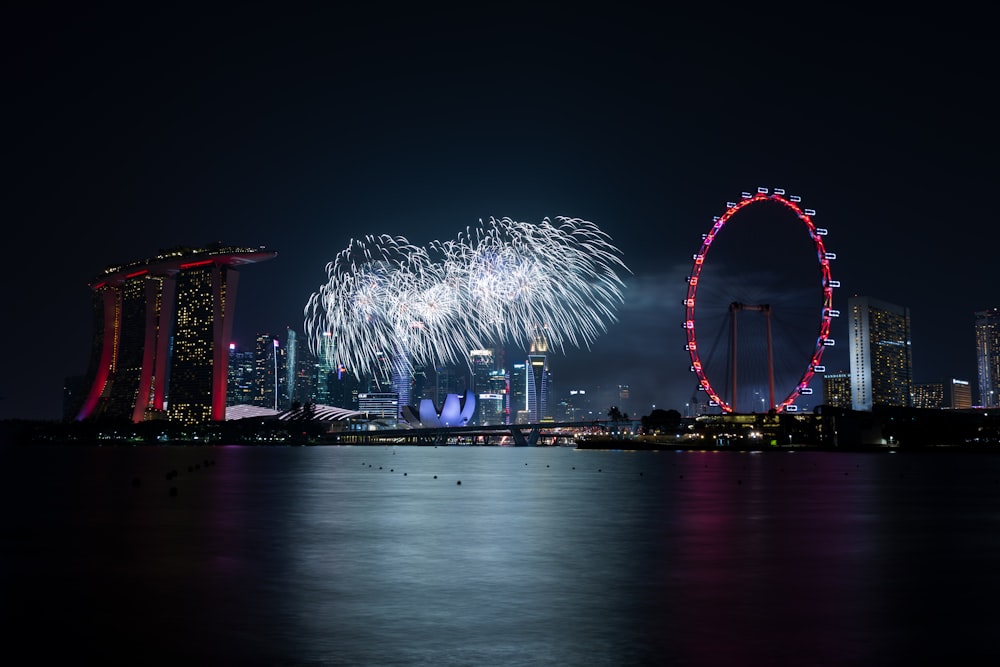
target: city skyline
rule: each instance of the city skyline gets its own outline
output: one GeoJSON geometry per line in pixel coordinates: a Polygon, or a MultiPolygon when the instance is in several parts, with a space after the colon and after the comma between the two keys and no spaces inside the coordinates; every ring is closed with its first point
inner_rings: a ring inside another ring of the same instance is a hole
{"type": "MultiPolygon", "coordinates": [[[[353,237],[400,234],[419,246],[496,216],[532,222],[563,215],[591,220],[609,234],[629,268],[618,318],[590,347],[551,356],[554,383],[569,390],[600,369],[610,385],[627,384],[636,405],[683,410],[694,388],[683,332],[685,279],[711,221],[745,190],[782,188],[816,210],[815,223],[829,230],[835,309],[857,293],[907,307],[911,314],[914,382],[955,377],[976,382],[975,313],[998,307],[1000,295],[989,279],[998,233],[992,219],[997,134],[985,103],[988,45],[965,20],[916,12],[855,23],[835,18],[755,17],[708,18],[546,13],[464,16],[431,13],[422,19],[322,13],[307,16],[131,18],[81,8],[50,16],[22,7],[10,22],[19,37],[7,49],[13,119],[5,203],[13,297],[2,328],[7,359],[0,392],[0,418],[60,418],[63,380],[86,372],[92,322],[88,281],[102,266],[153,255],[160,249],[215,241],[276,249],[278,257],[241,275],[233,341],[246,350],[259,332],[302,328],[307,299],[325,280],[325,267],[353,237]]],[[[848,371],[846,320],[835,320],[824,362],[829,372],[848,371]]],[[[748,239],[747,254],[764,252],[773,238],[748,239]]]]}

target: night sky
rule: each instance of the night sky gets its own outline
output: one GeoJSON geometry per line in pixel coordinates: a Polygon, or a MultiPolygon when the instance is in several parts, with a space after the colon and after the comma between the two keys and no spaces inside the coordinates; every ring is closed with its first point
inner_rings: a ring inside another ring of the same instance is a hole
{"type": "MultiPolygon", "coordinates": [[[[32,3],[4,14],[4,220],[7,303],[4,313],[0,418],[59,418],[64,379],[87,368],[92,322],[89,281],[107,265],[153,256],[162,248],[218,242],[277,250],[278,258],[241,270],[235,326],[237,344],[250,347],[255,333],[302,329],[304,305],[326,280],[325,265],[354,238],[372,234],[403,235],[416,245],[448,238],[490,216],[532,221],[563,215],[591,220],[612,236],[631,272],[618,318],[593,348],[555,357],[550,364],[558,390],[595,382],[631,385],[633,413],[647,414],[652,406],[683,410],[694,386],[680,321],[691,257],[725,203],[759,187],[783,187],[816,211],[834,260],[835,307],[843,309],[854,292],[911,308],[915,381],[956,377],[975,381],[974,311],[1000,305],[996,274],[997,126],[994,119],[995,58],[986,17],[913,13],[897,16],[738,14],[721,11],[699,17],[657,13],[522,9],[511,5],[398,14],[393,5],[376,6],[368,16],[331,9],[295,13],[272,7],[186,13],[172,6],[101,9],[32,3]]],[[[848,369],[846,316],[835,322],[827,369],[848,369]]],[[[739,250],[751,256],[773,244],[768,234],[755,234],[739,250]]]]}

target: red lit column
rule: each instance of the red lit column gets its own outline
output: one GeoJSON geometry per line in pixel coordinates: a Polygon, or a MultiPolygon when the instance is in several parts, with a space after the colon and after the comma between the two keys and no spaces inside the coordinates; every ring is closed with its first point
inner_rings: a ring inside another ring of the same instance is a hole
{"type": "Polygon", "coordinates": [[[106,388],[114,367],[117,350],[117,341],[120,328],[120,289],[105,286],[102,293],[103,307],[103,338],[102,349],[94,381],[76,419],[83,420],[92,416],[106,388]]]}
{"type": "Polygon", "coordinates": [[[227,266],[216,265],[213,269],[212,278],[213,304],[213,367],[212,390],[212,421],[224,421],[226,417],[226,407],[229,353],[228,344],[232,337],[232,329],[235,310],[236,296],[239,275],[237,271],[227,266]]]}

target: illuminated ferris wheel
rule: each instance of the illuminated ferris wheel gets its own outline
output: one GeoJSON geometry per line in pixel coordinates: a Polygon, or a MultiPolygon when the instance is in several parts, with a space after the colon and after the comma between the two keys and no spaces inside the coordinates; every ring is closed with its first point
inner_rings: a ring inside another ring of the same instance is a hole
{"type": "Polygon", "coordinates": [[[826,371],[821,361],[825,348],[835,345],[830,335],[831,320],[840,313],[832,308],[832,295],[839,282],[831,279],[830,264],[836,254],[825,249],[827,230],[814,225],[815,210],[800,207],[801,199],[780,189],[757,188],[756,193],[744,192],[739,202],[728,202],[724,214],[716,218],[694,257],[684,304],[687,348],[699,390],[707,395],[706,403],[726,413],[758,411],[795,412],[798,397],[814,394],[809,384],[814,375],[826,371]],[[791,232],[804,226],[808,235],[791,232]],[[720,242],[720,234],[725,227],[728,232],[720,242]],[[712,249],[713,264],[706,261],[712,249]]]}

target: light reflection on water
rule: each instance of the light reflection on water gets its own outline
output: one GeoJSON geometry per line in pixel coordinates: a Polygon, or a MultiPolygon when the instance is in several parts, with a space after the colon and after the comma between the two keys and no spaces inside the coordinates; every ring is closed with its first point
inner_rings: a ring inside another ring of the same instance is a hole
{"type": "Polygon", "coordinates": [[[576,451],[568,448],[384,447],[254,448],[248,447],[4,450],[9,470],[19,471],[5,487],[4,520],[11,538],[4,570],[5,612],[19,637],[36,637],[37,659],[56,651],[144,664],[522,664],[830,665],[969,660],[1000,656],[992,640],[1000,587],[1000,457],[950,454],[682,453],[576,451]]]}

